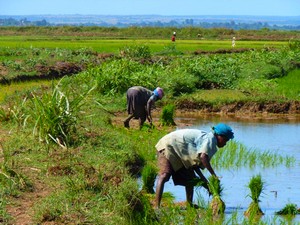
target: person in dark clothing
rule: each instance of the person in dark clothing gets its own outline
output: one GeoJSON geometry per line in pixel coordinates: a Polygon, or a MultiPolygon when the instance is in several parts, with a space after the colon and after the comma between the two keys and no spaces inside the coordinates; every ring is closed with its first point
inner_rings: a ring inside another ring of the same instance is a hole
{"type": "Polygon", "coordinates": [[[152,126],[152,122],[151,109],[155,104],[155,102],[162,99],[164,95],[163,89],[159,87],[158,87],[153,91],[150,90],[146,88],[140,86],[136,86],[129,88],[127,91],[127,111],[129,116],[125,119],[124,123],[124,127],[129,128],[129,123],[132,118],[139,119],[139,124],[140,128],[143,126],[144,122],[145,122],[147,118],[149,122],[152,126]]]}

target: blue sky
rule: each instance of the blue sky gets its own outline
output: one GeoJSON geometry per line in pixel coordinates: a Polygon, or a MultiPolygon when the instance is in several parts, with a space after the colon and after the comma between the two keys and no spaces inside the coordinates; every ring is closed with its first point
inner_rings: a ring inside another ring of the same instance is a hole
{"type": "Polygon", "coordinates": [[[0,15],[26,15],[55,14],[77,14],[116,15],[145,15],[149,14],[166,15],[255,15],[260,16],[264,15],[269,16],[300,16],[300,0],[204,0],[134,0],[0,0],[0,15]]]}

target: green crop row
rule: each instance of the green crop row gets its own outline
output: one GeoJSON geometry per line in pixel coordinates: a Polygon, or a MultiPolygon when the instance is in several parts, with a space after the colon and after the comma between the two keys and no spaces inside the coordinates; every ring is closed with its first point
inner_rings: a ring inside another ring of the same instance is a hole
{"type": "Polygon", "coordinates": [[[234,36],[239,40],[288,40],[291,38],[299,39],[299,31],[287,31],[263,29],[259,30],[235,30],[224,28],[218,28],[208,29],[197,27],[187,27],[183,28],[169,27],[129,27],[125,28],[107,27],[88,27],[60,26],[58,27],[0,27],[0,32],[2,36],[10,36],[14,35],[21,36],[29,36],[33,37],[39,35],[46,37],[62,37],[71,36],[77,39],[95,38],[96,37],[103,39],[161,39],[170,40],[174,31],[176,31],[177,36],[177,40],[204,39],[209,39],[226,40],[230,39],[234,36]]]}

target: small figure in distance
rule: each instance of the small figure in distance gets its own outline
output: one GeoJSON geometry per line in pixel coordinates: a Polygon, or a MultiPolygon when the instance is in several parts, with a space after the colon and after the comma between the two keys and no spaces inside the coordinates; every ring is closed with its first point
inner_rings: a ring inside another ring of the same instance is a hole
{"type": "Polygon", "coordinates": [[[203,183],[202,186],[208,190],[209,194],[211,194],[207,185],[208,181],[202,173],[200,169],[204,170],[206,168],[212,176],[217,176],[210,163],[211,159],[218,149],[224,147],[229,140],[234,138],[234,134],[232,130],[227,124],[219,123],[218,125],[214,126],[210,132],[197,129],[181,129],[171,132],[160,139],[156,145],[159,173],[156,188],[155,207],[158,208],[160,207],[164,186],[165,183],[172,177],[174,185],[180,185],[185,187],[187,204],[192,207],[198,208],[198,206],[193,204],[194,183],[192,181],[196,178],[200,178],[203,183]]]}
{"type": "Polygon", "coordinates": [[[232,47],[234,48],[236,44],[235,42],[236,38],[234,36],[232,39],[232,47]]]}
{"type": "Polygon", "coordinates": [[[176,32],[174,31],[171,39],[173,43],[174,41],[175,43],[176,37],[176,32]]]}
{"type": "Polygon", "coordinates": [[[164,92],[162,88],[158,87],[153,91],[141,86],[133,86],[127,90],[127,111],[129,116],[125,119],[124,123],[124,127],[129,128],[129,123],[132,118],[139,119],[139,124],[140,130],[147,118],[151,126],[152,126],[152,122],[151,109],[155,106],[155,102],[162,99],[164,95],[164,92]]]}

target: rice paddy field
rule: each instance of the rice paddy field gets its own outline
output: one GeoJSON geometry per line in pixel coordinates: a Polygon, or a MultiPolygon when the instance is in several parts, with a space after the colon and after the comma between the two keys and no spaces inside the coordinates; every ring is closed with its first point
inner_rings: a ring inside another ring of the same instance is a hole
{"type": "MultiPolygon", "coordinates": [[[[72,49],[89,48],[97,52],[114,53],[118,53],[120,49],[126,46],[142,45],[146,45],[150,47],[152,53],[162,52],[168,45],[174,44],[170,40],[162,39],[114,39],[110,40],[104,39],[91,38],[85,39],[84,38],[78,39],[71,37],[60,37],[26,36],[11,36],[7,37],[5,36],[0,38],[0,47],[11,48],[61,48],[72,49]]],[[[176,47],[178,51],[183,52],[192,53],[198,50],[211,51],[219,49],[231,49],[231,40],[184,40],[176,39],[176,47]]],[[[288,45],[288,41],[236,41],[236,48],[251,48],[280,47],[288,45]]]]}
{"type": "Polygon", "coordinates": [[[0,223],[7,224],[166,224],[261,224],[300,224],[299,214],[284,218],[274,214],[288,204],[300,204],[299,193],[299,172],[300,149],[298,138],[299,131],[299,75],[300,55],[297,40],[291,46],[290,39],[298,34],[285,32],[283,36],[272,36],[272,31],[264,36],[246,38],[246,34],[237,38],[235,48],[231,46],[232,31],[220,31],[220,36],[210,34],[203,38],[179,36],[174,44],[167,34],[145,35],[118,33],[108,33],[104,36],[81,32],[81,28],[52,28],[44,29],[30,28],[10,29],[0,34],[0,198],[0,223]],[[176,129],[187,127],[209,130],[217,122],[227,122],[235,132],[235,140],[216,154],[212,162],[223,187],[222,198],[226,206],[224,217],[216,218],[212,216],[208,207],[211,197],[203,190],[197,187],[194,202],[201,206],[200,210],[181,207],[180,202],[185,201],[183,187],[175,187],[169,181],[165,190],[164,207],[156,212],[153,207],[154,194],[149,187],[141,190],[156,171],[155,143],[165,134],[176,129]],[[147,124],[139,131],[134,125],[129,129],[123,128],[123,120],[126,116],[126,89],[134,85],[144,85],[151,89],[157,86],[163,87],[166,92],[165,98],[159,102],[154,110],[154,128],[147,124]],[[244,215],[251,201],[248,185],[251,178],[259,174],[265,184],[258,202],[264,215],[257,220],[251,220],[244,215]],[[175,111],[175,125],[162,126],[161,117],[162,108],[171,105],[175,111]],[[150,168],[147,174],[142,177],[142,168],[150,168]],[[72,34],[71,30],[80,30],[72,34]]]}
{"type": "MultiPolygon", "coordinates": [[[[238,223],[243,225],[244,218],[244,214],[251,202],[250,193],[248,186],[249,182],[252,176],[260,175],[264,183],[264,186],[259,203],[261,209],[264,215],[260,217],[260,221],[269,224],[300,224],[300,216],[298,215],[289,218],[277,215],[276,212],[280,211],[286,204],[299,204],[300,199],[298,193],[300,178],[298,174],[300,155],[300,146],[296,137],[299,132],[299,128],[300,117],[298,116],[288,119],[271,118],[257,119],[258,120],[244,119],[236,120],[235,118],[214,116],[200,117],[180,118],[177,122],[189,121],[190,125],[187,127],[209,130],[212,124],[224,121],[232,127],[235,132],[235,140],[222,150],[213,162],[213,166],[219,168],[215,171],[220,178],[223,185],[223,193],[222,198],[226,204],[226,208],[225,212],[228,223],[232,219],[232,215],[236,214],[238,223]],[[232,154],[233,148],[240,149],[232,154]],[[247,157],[243,157],[243,152],[247,152],[247,157]],[[256,152],[253,157],[248,152],[256,152]]],[[[174,187],[171,180],[166,186],[167,190],[171,192],[179,202],[185,200],[185,195],[182,187],[174,187]]],[[[208,204],[211,198],[204,189],[198,188],[195,203],[208,204]]]]}

